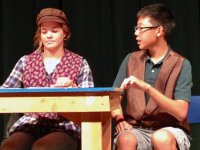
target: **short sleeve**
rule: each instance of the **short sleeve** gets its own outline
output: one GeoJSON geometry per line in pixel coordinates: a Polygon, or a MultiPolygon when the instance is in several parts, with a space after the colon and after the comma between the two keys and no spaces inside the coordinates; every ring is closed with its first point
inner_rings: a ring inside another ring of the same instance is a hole
{"type": "Polygon", "coordinates": [[[186,58],[183,63],[181,72],[177,81],[176,87],[175,90],[174,99],[176,100],[181,99],[179,100],[184,100],[190,102],[191,96],[191,89],[193,84],[192,81],[192,68],[190,63],[186,58]]]}
{"type": "Polygon", "coordinates": [[[113,87],[120,87],[124,79],[127,78],[127,66],[129,58],[131,54],[130,52],[125,58],[120,66],[119,71],[118,69],[118,73],[113,84],[113,87]]]}

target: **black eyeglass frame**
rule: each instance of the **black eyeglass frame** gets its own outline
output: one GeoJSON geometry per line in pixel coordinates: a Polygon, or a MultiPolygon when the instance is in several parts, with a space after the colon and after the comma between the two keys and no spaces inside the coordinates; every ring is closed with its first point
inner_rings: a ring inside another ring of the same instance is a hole
{"type": "MultiPolygon", "coordinates": [[[[158,26],[154,26],[144,27],[140,27],[134,26],[134,30],[136,33],[137,30],[142,31],[144,29],[148,29],[147,30],[155,28],[159,27],[161,25],[156,25],[158,26]]],[[[145,31],[146,31],[146,30],[145,30],[145,31]]]]}

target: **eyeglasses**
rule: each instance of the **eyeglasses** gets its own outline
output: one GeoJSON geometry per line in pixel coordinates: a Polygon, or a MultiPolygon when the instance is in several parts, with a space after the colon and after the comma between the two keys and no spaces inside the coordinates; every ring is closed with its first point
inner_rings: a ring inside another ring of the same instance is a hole
{"type": "Polygon", "coordinates": [[[161,25],[156,25],[158,26],[145,27],[140,27],[134,26],[135,33],[137,31],[141,32],[142,30],[144,32],[148,30],[156,28],[160,26],[161,25]],[[147,30],[145,30],[145,29],[146,29],[147,30]]]}

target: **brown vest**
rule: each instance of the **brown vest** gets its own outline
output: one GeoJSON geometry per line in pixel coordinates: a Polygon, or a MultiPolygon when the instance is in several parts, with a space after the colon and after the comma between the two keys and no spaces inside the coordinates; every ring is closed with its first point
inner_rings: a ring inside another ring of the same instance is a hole
{"type": "MultiPolygon", "coordinates": [[[[150,98],[146,106],[144,91],[140,90],[132,88],[131,88],[127,90],[127,102],[126,113],[128,118],[128,122],[133,124],[136,125],[140,125],[146,127],[150,127],[156,129],[158,129],[162,127],[172,126],[173,127],[179,127],[183,129],[187,132],[189,133],[190,129],[187,120],[181,122],[171,115],[165,112],[162,108],[158,106],[156,102],[154,102],[152,98],[150,98]]],[[[166,96],[172,99],[174,98],[174,91],[176,84],[176,82],[180,73],[184,59],[183,57],[171,50],[169,54],[163,63],[158,76],[157,80],[154,85],[154,89],[155,88],[166,96]]],[[[147,52],[144,50],[135,52],[130,56],[128,64],[128,76],[133,75],[139,79],[144,81],[145,66],[146,62],[146,58],[147,52]]]]}

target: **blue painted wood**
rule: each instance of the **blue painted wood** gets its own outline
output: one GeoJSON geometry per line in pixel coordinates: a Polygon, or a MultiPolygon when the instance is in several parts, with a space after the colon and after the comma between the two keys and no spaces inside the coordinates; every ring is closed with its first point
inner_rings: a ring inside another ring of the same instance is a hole
{"type": "Polygon", "coordinates": [[[113,87],[103,87],[87,88],[51,88],[47,87],[49,88],[43,87],[34,87],[32,88],[0,88],[0,93],[35,93],[50,92],[48,93],[55,92],[108,92],[115,91],[115,88],[113,87]]]}
{"type": "Polygon", "coordinates": [[[192,96],[190,105],[188,113],[188,117],[189,123],[200,123],[200,96],[192,96]]]}

